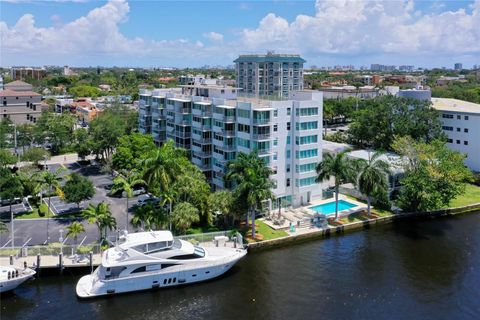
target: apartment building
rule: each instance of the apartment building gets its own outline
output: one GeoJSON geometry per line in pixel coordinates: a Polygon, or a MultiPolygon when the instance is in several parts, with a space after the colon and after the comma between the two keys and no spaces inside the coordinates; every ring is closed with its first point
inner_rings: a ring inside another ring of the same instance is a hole
{"type": "Polygon", "coordinates": [[[15,124],[36,123],[41,114],[42,96],[37,93],[32,91],[32,86],[27,83],[19,81],[15,81],[5,85],[5,90],[0,90],[0,98],[1,102],[0,113],[0,120],[6,118],[10,119],[15,124]],[[11,89],[15,87],[18,91],[11,89]]]}
{"type": "Polygon", "coordinates": [[[283,97],[288,97],[291,91],[303,90],[303,65],[306,61],[298,55],[278,54],[268,52],[267,54],[241,55],[234,61],[236,65],[236,83],[238,87],[242,88],[244,93],[254,97],[272,96],[283,97]]]}
{"type": "Polygon", "coordinates": [[[448,137],[447,146],[452,149],[468,155],[464,163],[472,170],[480,173],[480,104],[454,99],[440,98],[432,98],[432,105],[440,114],[440,119],[443,125],[442,128],[448,137]]]}
{"type": "Polygon", "coordinates": [[[275,208],[279,200],[297,206],[308,203],[313,199],[321,197],[322,191],[321,186],[315,182],[315,166],[322,158],[322,112],[323,102],[322,93],[311,91],[296,91],[290,93],[290,99],[267,100],[240,96],[238,88],[214,85],[184,85],[180,90],[158,89],[151,91],[141,89],[139,108],[139,131],[153,135],[155,143],[160,144],[167,139],[175,141],[176,145],[189,151],[192,162],[204,172],[214,189],[229,188],[229,184],[224,178],[228,161],[234,160],[239,152],[249,153],[255,149],[275,173],[271,177],[275,182],[274,194],[278,200],[270,204],[275,208]]]}

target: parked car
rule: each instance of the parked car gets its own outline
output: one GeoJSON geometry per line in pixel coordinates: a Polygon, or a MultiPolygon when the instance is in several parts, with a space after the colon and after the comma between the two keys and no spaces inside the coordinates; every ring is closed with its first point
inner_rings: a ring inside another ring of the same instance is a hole
{"type": "Polygon", "coordinates": [[[0,197],[0,206],[4,206],[12,204],[17,204],[22,202],[22,198],[14,198],[13,200],[7,199],[1,199],[0,197]]]}
{"type": "Polygon", "coordinates": [[[153,196],[149,194],[144,195],[140,196],[137,202],[137,206],[142,206],[150,204],[157,206],[160,204],[160,199],[153,196]]]}
{"type": "MultiPolygon", "coordinates": [[[[139,188],[134,188],[132,194],[132,196],[138,196],[146,193],[146,190],[142,187],[137,187],[139,188]]],[[[125,191],[122,192],[122,197],[126,197],[127,196],[125,191]]]]}

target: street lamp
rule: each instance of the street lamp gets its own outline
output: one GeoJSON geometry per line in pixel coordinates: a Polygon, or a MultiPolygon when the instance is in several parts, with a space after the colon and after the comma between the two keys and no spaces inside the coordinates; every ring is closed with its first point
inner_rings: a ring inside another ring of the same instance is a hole
{"type": "Polygon", "coordinates": [[[63,255],[63,240],[64,242],[63,234],[64,230],[62,229],[60,229],[59,232],[60,234],[59,241],[61,245],[61,255],[63,255]]]}

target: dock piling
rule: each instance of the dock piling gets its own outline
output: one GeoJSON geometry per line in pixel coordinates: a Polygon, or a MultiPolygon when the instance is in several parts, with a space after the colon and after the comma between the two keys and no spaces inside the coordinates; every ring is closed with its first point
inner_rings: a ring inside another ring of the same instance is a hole
{"type": "Polygon", "coordinates": [[[91,273],[93,273],[93,253],[91,250],[89,253],[89,261],[90,265],[91,273]]]}
{"type": "Polygon", "coordinates": [[[13,259],[13,255],[10,255],[9,258],[10,258],[9,262],[10,260],[10,265],[13,265],[14,263],[13,259]]]}

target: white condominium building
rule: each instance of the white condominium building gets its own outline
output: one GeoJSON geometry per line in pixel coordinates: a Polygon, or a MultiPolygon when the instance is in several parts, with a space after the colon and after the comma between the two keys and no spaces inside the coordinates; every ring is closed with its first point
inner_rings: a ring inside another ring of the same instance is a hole
{"type": "Polygon", "coordinates": [[[315,182],[315,167],[322,158],[322,93],[311,91],[298,91],[290,93],[290,99],[265,100],[254,98],[241,97],[237,94],[238,88],[210,85],[185,85],[181,90],[161,89],[150,91],[142,90],[140,94],[140,109],[139,128],[142,133],[151,133],[156,143],[160,144],[167,139],[175,140],[176,145],[190,151],[191,161],[204,172],[214,189],[220,189],[231,186],[224,179],[227,161],[234,160],[239,152],[249,153],[255,150],[273,170],[272,178],[276,185],[273,191],[277,199],[271,206],[276,207],[278,200],[297,206],[307,203],[322,196],[321,186],[315,182]]]}
{"type": "Polygon", "coordinates": [[[294,91],[303,90],[303,65],[306,61],[298,55],[276,54],[270,52],[263,55],[256,54],[254,55],[241,55],[234,61],[236,65],[236,85],[241,88],[245,94],[256,97],[268,96],[289,97],[289,92],[294,91]]]}
{"type": "Polygon", "coordinates": [[[467,155],[465,163],[471,170],[480,172],[480,104],[454,99],[442,98],[432,98],[431,100],[434,108],[439,111],[443,129],[448,137],[447,146],[452,149],[458,151],[467,155]]]}

